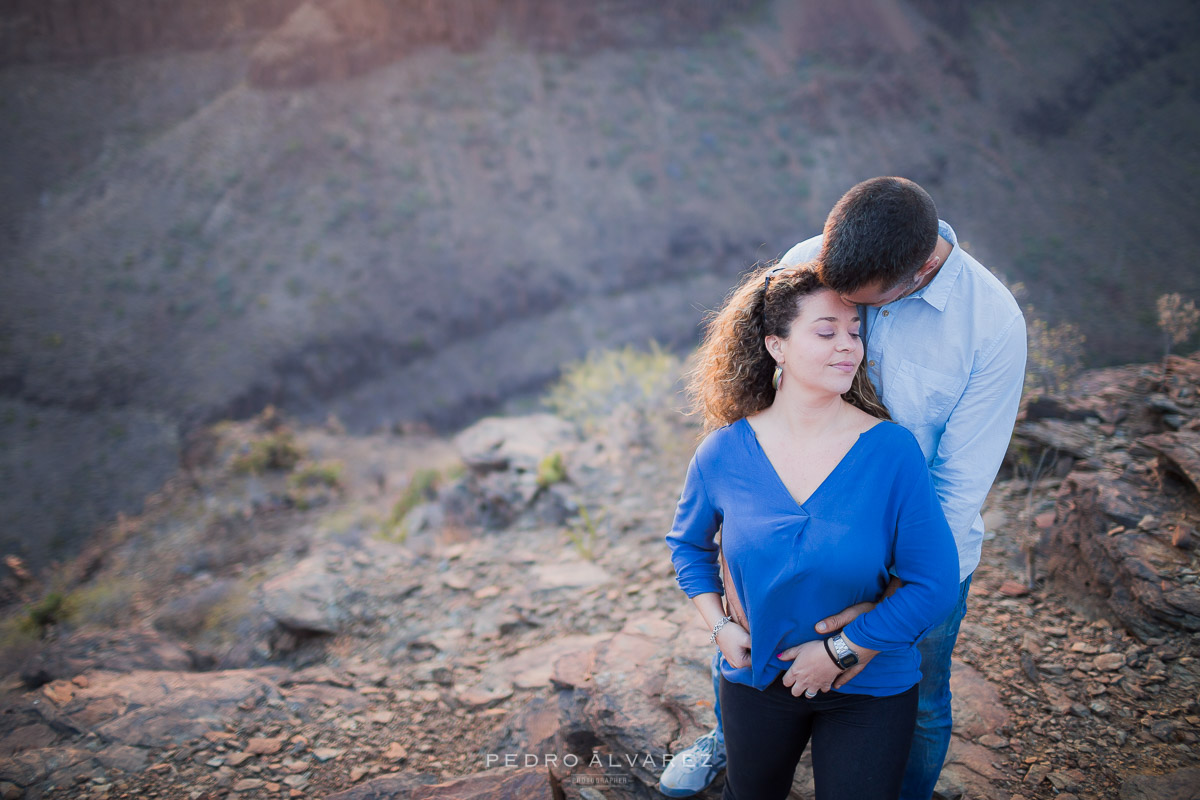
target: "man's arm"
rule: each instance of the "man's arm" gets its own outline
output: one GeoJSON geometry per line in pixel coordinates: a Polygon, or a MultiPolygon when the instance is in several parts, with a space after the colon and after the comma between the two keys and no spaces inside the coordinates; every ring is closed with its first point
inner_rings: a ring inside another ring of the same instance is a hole
{"type": "Polygon", "coordinates": [[[960,551],[960,582],[977,566],[982,542],[969,540],[971,526],[982,507],[1005,455],[1012,433],[1023,387],[1026,356],[1026,333],[1024,318],[1018,313],[991,349],[974,368],[962,395],[951,412],[930,467],[935,489],[960,551]]]}

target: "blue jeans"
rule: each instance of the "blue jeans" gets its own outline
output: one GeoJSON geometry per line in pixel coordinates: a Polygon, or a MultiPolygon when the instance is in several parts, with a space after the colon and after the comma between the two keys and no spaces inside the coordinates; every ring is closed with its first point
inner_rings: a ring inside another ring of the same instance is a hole
{"type": "MultiPolygon", "coordinates": [[[[901,800],[930,800],[945,760],[952,732],[952,716],[950,687],[951,657],[965,612],[972,576],[968,576],[960,585],[958,602],[948,617],[930,630],[918,645],[921,656],[922,679],[918,685],[919,696],[916,726],[900,795],[901,800]]],[[[724,735],[721,716],[719,686],[720,672],[720,651],[713,655],[711,667],[714,691],[717,736],[723,743],[724,735]]]]}
{"type": "Polygon", "coordinates": [[[951,658],[965,612],[972,576],[968,576],[960,585],[958,602],[949,616],[941,623],[932,628],[918,644],[921,660],[922,678],[919,685],[917,722],[900,795],[901,800],[930,800],[945,760],[952,732],[952,717],[950,684],[951,658]]]}
{"type": "Polygon", "coordinates": [[[720,669],[721,653],[718,649],[714,654],[711,661],[711,673],[713,689],[714,703],[714,711],[716,718],[715,734],[718,741],[724,744],[724,731],[721,712],[720,701],[720,691],[721,673],[720,669]]]}

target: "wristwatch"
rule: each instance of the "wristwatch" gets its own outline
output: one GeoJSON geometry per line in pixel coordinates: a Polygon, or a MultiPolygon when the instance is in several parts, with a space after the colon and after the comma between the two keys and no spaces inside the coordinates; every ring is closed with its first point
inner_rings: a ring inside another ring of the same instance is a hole
{"type": "Polygon", "coordinates": [[[844,670],[854,666],[859,663],[859,657],[850,647],[839,632],[825,640],[825,648],[834,662],[840,669],[844,670]]]}

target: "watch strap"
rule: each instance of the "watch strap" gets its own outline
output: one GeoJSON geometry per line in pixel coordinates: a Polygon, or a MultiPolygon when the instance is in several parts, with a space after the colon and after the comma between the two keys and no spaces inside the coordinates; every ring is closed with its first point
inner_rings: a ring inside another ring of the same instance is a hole
{"type": "Polygon", "coordinates": [[[835,665],[840,669],[844,669],[831,648],[830,642],[830,638],[823,639],[823,643],[825,650],[835,665]]]}

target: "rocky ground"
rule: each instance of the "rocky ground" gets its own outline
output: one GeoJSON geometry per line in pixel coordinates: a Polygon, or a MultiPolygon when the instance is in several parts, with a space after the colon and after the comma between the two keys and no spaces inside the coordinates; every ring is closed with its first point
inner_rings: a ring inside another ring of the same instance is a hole
{"type": "MultiPolygon", "coordinates": [[[[189,444],[188,469],[151,501],[144,516],[122,520],[45,586],[10,558],[0,588],[6,607],[3,693],[0,697],[0,797],[7,798],[451,798],[650,798],[664,757],[712,724],[707,635],[676,585],[662,540],[696,432],[678,419],[627,409],[586,432],[551,415],[484,420],[448,442],[415,429],[368,437],[347,437],[335,424],[293,432],[275,415],[216,428],[189,444]]],[[[1167,375],[1156,365],[1094,375],[1080,397],[1060,399],[1021,423],[1005,478],[996,484],[985,511],[991,534],[974,581],[954,676],[957,729],[938,792],[960,798],[1196,798],[1200,781],[1200,625],[1178,606],[1196,598],[1195,512],[1200,493],[1178,474],[1181,463],[1138,445],[1149,435],[1192,441],[1200,361],[1176,359],[1167,375]],[[1126,452],[1123,479],[1158,475],[1160,511],[1091,532],[1153,572],[1159,595],[1134,583],[1136,598],[1121,603],[1120,586],[1078,588],[1079,571],[1063,569],[1088,475],[1102,475],[1126,452]],[[1069,431],[1112,426],[1087,440],[1094,451],[1069,457],[1069,431]],[[1050,427],[1060,436],[1056,464],[1030,457],[1050,427]],[[1109,412],[1076,413],[1106,401],[1109,412]]],[[[811,797],[809,778],[801,768],[794,797],[811,797]]]]}

